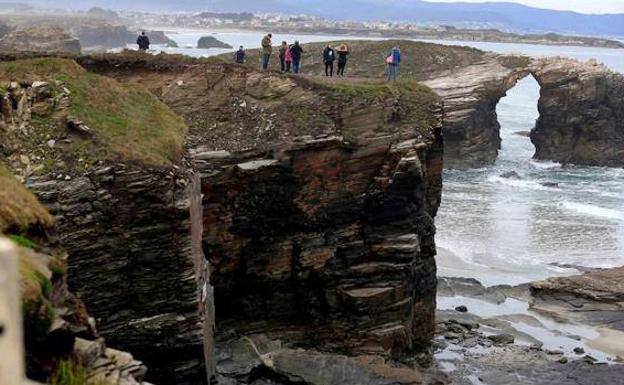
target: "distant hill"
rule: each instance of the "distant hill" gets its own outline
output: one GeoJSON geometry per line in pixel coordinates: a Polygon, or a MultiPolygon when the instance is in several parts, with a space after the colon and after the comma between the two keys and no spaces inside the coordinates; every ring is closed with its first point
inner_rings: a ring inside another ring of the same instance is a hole
{"type": "MultiPolygon", "coordinates": [[[[108,8],[153,11],[164,11],[275,12],[294,14],[309,14],[335,19],[404,21],[443,24],[476,23],[495,23],[517,31],[528,32],[553,32],[624,37],[624,14],[600,15],[588,15],[578,13],[534,8],[517,4],[501,2],[483,3],[431,3],[420,0],[410,0],[391,2],[384,0],[348,0],[340,2],[338,7],[335,0],[141,0],[129,1],[123,0],[59,0],[54,2],[55,7],[70,7],[86,9],[95,6],[108,8]]],[[[50,2],[43,0],[24,0],[24,3],[50,7],[50,2]]]]}

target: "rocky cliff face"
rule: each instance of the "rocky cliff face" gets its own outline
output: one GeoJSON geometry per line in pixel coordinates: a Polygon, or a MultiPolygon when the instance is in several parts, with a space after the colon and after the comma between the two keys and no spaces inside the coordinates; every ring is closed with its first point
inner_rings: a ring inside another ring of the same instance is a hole
{"type": "Polygon", "coordinates": [[[425,89],[380,86],[326,85],[226,66],[210,67],[203,113],[187,115],[191,122],[191,153],[197,170],[201,173],[204,211],[204,251],[212,266],[218,340],[224,343],[233,335],[267,333],[289,345],[354,354],[372,354],[399,359],[408,352],[426,348],[433,334],[436,278],[433,218],[440,202],[442,158],[439,112],[425,89]],[[409,104],[416,97],[420,98],[421,105],[409,104]]]}
{"type": "MultiPolygon", "coordinates": [[[[230,344],[233,337],[265,333],[287,345],[354,354],[370,354],[398,358],[410,351],[425,349],[433,333],[436,277],[433,218],[440,203],[442,162],[441,113],[435,95],[416,83],[393,85],[326,83],[259,72],[232,65],[193,66],[178,70],[149,69],[144,67],[138,73],[118,65],[106,73],[131,84],[143,83],[186,120],[190,127],[188,145],[195,169],[200,172],[203,197],[204,223],[203,251],[211,265],[215,301],[219,375],[250,375],[224,369],[222,346],[230,344]]],[[[92,68],[103,69],[91,61],[92,68]]]]}
{"type": "MultiPolygon", "coordinates": [[[[0,81],[10,84],[2,100],[0,135],[3,145],[2,162],[8,164],[26,180],[29,187],[55,216],[60,243],[69,254],[68,279],[70,289],[79,295],[98,322],[100,331],[110,346],[130,351],[154,368],[148,376],[158,383],[199,384],[207,382],[204,345],[204,335],[212,333],[207,303],[211,301],[201,289],[207,279],[206,264],[201,254],[201,230],[192,224],[201,225],[201,206],[196,205],[200,186],[189,170],[163,162],[130,160],[122,149],[104,139],[108,129],[113,129],[115,137],[134,125],[112,111],[106,111],[106,97],[126,101],[124,109],[138,102],[136,113],[144,112],[156,120],[127,132],[137,136],[143,129],[149,129],[149,158],[158,142],[176,131],[183,136],[186,127],[169,109],[146,92],[140,97],[112,80],[89,74],[71,61],[48,58],[0,64],[0,81]],[[96,109],[95,120],[83,120],[84,107],[96,109]],[[168,120],[161,134],[154,131],[163,119],[168,120]],[[85,151],[93,142],[98,142],[97,151],[85,151]],[[69,76],[67,83],[53,80],[65,74],[69,76]],[[96,99],[90,98],[88,89],[97,91],[96,99]],[[102,83],[81,88],[91,80],[102,83]]],[[[93,350],[101,352],[101,369],[108,360],[126,362],[128,371],[134,368],[124,355],[98,344],[87,346],[85,354],[93,358],[93,350]]],[[[163,149],[181,153],[181,146],[176,150],[174,142],[165,139],[163,149]]]]}
{"type": "Polygon", "coordinates": [[[48,27],[46,28],[33,28],[15,31],[7,34],[0,39],[0,51],[19,52],[58,52],[79,53],[81,49],[79,40],[66,33],[63,29],[48,27]]]}
{"type": "Polygon", "coordinates": [[[531,140],[536,146],[536,159],[552,160],[558,162],[598,166],[624,166],[624,76],[594,62],[583,63],[568,59],[549,59],[541,62],[534,74],[541,87],[539,106],[540,115],[535,128],[531,133],[531,140]]]}
{"type": "MultiPolygon", "coordinates": [[[[445,167],[459,169],[476,168],[491,164],[496,160],[501,145],[500,132],[500,126],[496,112],[497,104],[516,83],[520,79],[528,75],[529,70],[512,62],[513,58],[486,56],[483,61],[446,72],[423,82],[441,96],[444,106],[445,167]]],[[[518,59],[525,65],[524,60],[518,59]]]]}
{"type": "Polygon", "coordinates": [[[203,317],[198,304],[198,292],[192,246],[188,176],[171,172],[130,169],[121,166],[97,169],[91,174],[68,181],[30,179],[29,186],[51,210],[56,217],[62,243],[71,256],[68,275],[70,288],[84,300],[90,312],[97,320],[101,334],[106,337],[110,345],[133,352],[152,367],[149,377],[161,383],[198,384],[205,380],[203,341],[203,317]]]}

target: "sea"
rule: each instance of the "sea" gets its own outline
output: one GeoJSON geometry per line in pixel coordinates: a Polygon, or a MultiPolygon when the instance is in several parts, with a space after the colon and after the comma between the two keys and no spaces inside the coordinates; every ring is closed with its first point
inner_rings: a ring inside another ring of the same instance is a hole
{"type": "MultiPolygon", "coordinates": [[[[531,130],[538,116],[539,84],[531,77],[527,77],[516,85],[498,105],[497,112],[501,126],[502,148],[495,165],[469,171],[446,171],[444,175],[443,202],[437,220],[438,275],[475,278],[486,285],[519,284],[551,277],[576,274],[581,267],[608,268],[624,266],[624,169],[576,166],[533,160],[534,148],[529,138],[517,133],[531,130]],[[521,179],[507,179],[500,176],[511,171],[518,173],[521,179]],[[559,187],[545,187],[544,181],[559,187]]],[[[595,59],[616,71],[624,73],[624,49],[614,49],[457,41],[432,41],[440,44],[469,46],[497,53],[515,53],[533,56],[561,56],[584,60],[595,59]]],[[[225,49],[196,49],[196,42],[202,36],[211,35],[235,47],[258,48],[263,34],[259,32],[167,29],[167,35],[178,43],[179,48],[159,48],[167,52],[207,57],[233,51],[225,49]]],[[[303,43],[337,40],[376,40],[351,36],[321,35],[274,34],[274,42],[298,40],[303,43]]]]}

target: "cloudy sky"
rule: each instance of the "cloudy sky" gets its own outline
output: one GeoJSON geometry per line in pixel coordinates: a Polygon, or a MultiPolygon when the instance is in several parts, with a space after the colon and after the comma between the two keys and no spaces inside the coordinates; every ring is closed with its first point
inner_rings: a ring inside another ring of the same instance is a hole
{"type": "MultiPolygon", "coordinates": [[[[547,8],[565,10],[571,10],[584,13],[624,13],[624,0],[505,0],[542,8],[547,8]]],[[[458,0],[428,0],[426,1],[447,2],[455,2],[458,0]]],[[[461,0],[467,2],[486,2],[489,0],[461,0]]]]}

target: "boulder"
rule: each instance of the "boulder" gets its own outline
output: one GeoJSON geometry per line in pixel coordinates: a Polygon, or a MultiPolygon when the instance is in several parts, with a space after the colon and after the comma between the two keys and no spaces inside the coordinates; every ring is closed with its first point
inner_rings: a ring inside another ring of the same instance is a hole
{"type": "Polygon", "coordinates": [[[215,48],[226,49],[230,49],[234,48],[230,45],[219,40],[212,36],[204,36],[199,39],[197,44],[197,48],[206,49],[215,48]]]}
{"type": "Polygon", "coordinates": [[[624,267],[606,270],[592,271],[584,274],[570,277],[553,278],[531,284],[532,303],[531,308],[537,311],[546,312],[556,317],[561,317],[581,323],[624,331],[624,267]]]}

